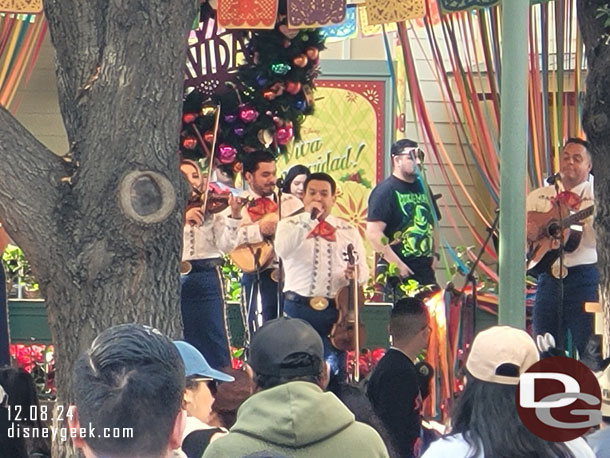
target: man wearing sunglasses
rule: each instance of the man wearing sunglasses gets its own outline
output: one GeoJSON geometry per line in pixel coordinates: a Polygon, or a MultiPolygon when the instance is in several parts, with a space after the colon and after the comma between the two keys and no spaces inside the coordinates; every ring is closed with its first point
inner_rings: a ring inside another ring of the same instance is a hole
{"type": "Polygon", "coordinates": [[[440,215],[429,189],[424,184],[419,173],[419,165],[423,160],[424,154],[416,142],[408,139],[401,139],[393,144],[391,148],[392,175],[377,185],[372,191],[368,201],[367,237],[373,248],[389,263],[395,264],[401,277],[415,280],[422,285],[437,284],[434,268],[435,249],[438,245],[434,227],[434,212],[440,220],[440,215]]]}

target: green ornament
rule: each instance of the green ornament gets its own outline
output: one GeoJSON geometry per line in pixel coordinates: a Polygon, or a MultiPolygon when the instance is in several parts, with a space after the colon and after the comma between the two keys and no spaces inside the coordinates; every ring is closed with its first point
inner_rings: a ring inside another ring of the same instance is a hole
{"type": "Polygon", "coordinates": [[[309,40],[309,36],[307,34],[303,34],[301,37],[302,41],[307,42],[309,40]]]}
{"type": "Polygon", "coordinates": [[[283,63],[275,63],[270,66],[272,72],[276,74],[284,75],[290,71],[291,70],[291,66],[287,64],[283,63]]]}

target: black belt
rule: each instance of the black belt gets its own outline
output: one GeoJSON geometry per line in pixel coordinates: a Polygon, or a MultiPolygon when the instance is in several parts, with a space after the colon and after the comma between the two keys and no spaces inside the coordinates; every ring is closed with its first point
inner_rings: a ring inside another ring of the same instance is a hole
{"type": "Polygon", "coordinates": [[[192,260],[186,261],[192,265],[191,272],[196,272],[203,271],[212,270],[219,266],[223,265],[224,262],[222,258],[208,258],[210,259],[192,260]]]}

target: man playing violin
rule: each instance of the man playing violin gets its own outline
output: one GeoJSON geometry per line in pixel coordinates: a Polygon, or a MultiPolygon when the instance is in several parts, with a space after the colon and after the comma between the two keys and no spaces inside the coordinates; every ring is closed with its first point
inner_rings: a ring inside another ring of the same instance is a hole
{"type": "Polygon", "coordinates": [[[229,366],[231,362],[226,324],[224,290],[220,267],[223,263],[223,255],[234,247],[241,216],[242,203],[229,193],[226,197],[229,208],[219,213],[211,213],[209,207],[212,201],[208,200],[208,208],[204,210],[202,200],[206,200],[205,193],[207,178],[203,177],[197,163],[190,160],[183,160],[180,165],[180,169],[193,188],[191,202],[187,208],[183,233],[183,244],[181,274],[181,308],[184,331],[184,339],[200,351],[213,368],[218,369],[229,366]]]}
{"type": "MultiPolygon", "coordinates": [[[[241,265],[243,255],[250,258],[255,257],[259,268],[258,274],[261,305],[257,301],[258,295],[256,291],[257,276],[256,269],[250,272],[244,272],[241,279],[242,289],[245,293],[248,326],[250,333],[268,320],[278,317],[278,283],[272,276],[275,256],[271,242],[275,234],[280,215],[278,211],[277,196],[274,192],[276,183],[276,165],[274,156],[269,151],[255,151],[248,154],[243,162],[243,174],[249,188],[239,196],[248,199],[248,204],[242,209],[242,221],[238,234],[238,247],[246,247],[238,256],[234,251],[231,256],[234,262],[245,271],[241,265]],[[269,249],[259,247],[266,242],[269,249]]],[[[281,216],[286,217],[302,209],[303,205],[299,199],[289,194],[282,194],[281,216]]]]}
{"type": "Polygon", "coordinates": [[[358,283],[364,284],[368,277],[368,267],[366,263],[362,239],[356,228],[341,219],[330,214],[336,200],[336,184],[333,178],[325,173],[312,173],[305,183],[304,212],[279,221],[276,239],[276,251],[283,262],[285,274],[284,295],[284,311],[286,315],[308,321],[321,336],[324,344],[324,355],[331,368],[331,379],[337,381],[345,377],[345,353],[334,348],[330,343],[329,334],[338,317],[335,299],[337,292],[348,283],[353,274],[354,267],[346,264],[344,253],[350,243],[354,246],[357,255],[358,283]]]}
{"type": "MultiPolygon", "coordinates": [[[[580,221],[582,237],[576,248],[568,253],[567,243],[563,258],[563,272],[560,271],[560,258],[556,259],[553,264],[539,275],[538,279],[533,312],[533,327],[536,335],[543,335],[548,332],[554,336],[557,342],[561,343],[567,328],[571,331],[573,342],[582,357],[592,332],[592,316],[584,310],[584,302],[596,302],[599,279],[595,233],[593,226],[593,216],[580,221]],[[564,307],[560,314],[557,307],[564,307]],[[560,279],[564,274],[566,278],[560,279]]],[[[587,141],[577,138],[569,138],[560,152],[560,174],[553,176],[554,186],[544,186],[533,191],[527,196],[526,205],[528,212],[527,224],[528,240],[532,239],[531,234],[536,231],[533,220],[534,212],[548,212],[556,202],[564,202],[565,214],[561,215],[562,220],[571,213],[590,207],[594,203],[593,182],[589,180],[592,163],[587,141]]]]}

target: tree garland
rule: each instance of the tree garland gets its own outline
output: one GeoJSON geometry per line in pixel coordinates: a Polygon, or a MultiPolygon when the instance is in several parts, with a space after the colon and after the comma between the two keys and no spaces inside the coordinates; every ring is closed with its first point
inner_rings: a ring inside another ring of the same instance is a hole
{"type": "Polygon", "coordinates": [[[324,38],[318,29],[288,29],[285,14],[280,14],[274,30],[254,30],[249,33],[247,39],[245,63],[239,66],[233,80],[209,97],[194,88],[185,88],[188,94],[184,101],[180,147],[182,155],[187,158],[196,159],[207,157],[214,139],[213,131],[216,106],[222,107],[214,155],[216,164],[232,164],[235,171],[248,153],[263,149],[271,151],[275,156],[285,153],[290,140],[300,140],[300,128],[306,116],[312,114],[314,109],[313,91],[315,78],[319,75],[319,53],[324,47],[324,38]]]}

